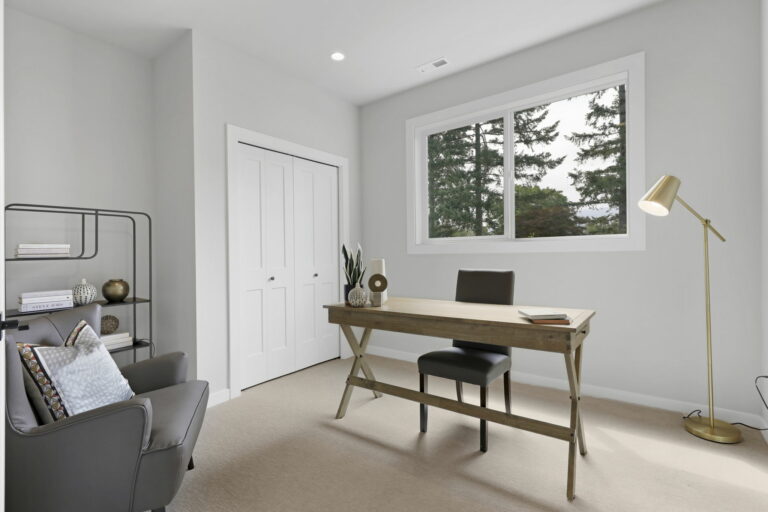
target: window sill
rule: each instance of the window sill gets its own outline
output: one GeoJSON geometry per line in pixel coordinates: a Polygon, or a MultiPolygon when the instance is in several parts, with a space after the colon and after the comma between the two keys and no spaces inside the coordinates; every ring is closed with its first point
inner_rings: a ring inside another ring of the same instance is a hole
{"type": "Polygon", "coordinates": [[[497,254],[571,252],[603,252],[626,251],[640,251],[645,250],[645,236],[635,235],[598,235],[587,237],[560,237],[529,239],[492,239],[488,240],[468,239],[453,240],[447,239],[431,240],[427,242],[409,242],[407,252],[414,255],[425,254],[497,254]]]}

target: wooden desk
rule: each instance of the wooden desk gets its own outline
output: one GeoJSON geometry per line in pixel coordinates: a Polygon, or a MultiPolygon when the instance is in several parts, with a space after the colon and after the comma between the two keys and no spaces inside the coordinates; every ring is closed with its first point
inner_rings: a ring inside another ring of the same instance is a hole
{"type": "Polygon", "coordinates": [[[557,308],[572,317],[572,324],[567,326],[535,325],[520,317],[518,310],[521,306],[491,305],[411,298],[392,298],[382,307],[354,308],[341,304],[327,306],[330,323],[339,324],[355,356],[336,417],[340,419],[345,415],[354,386],[371,390],[377,398],[383,393],[520,429],[563,440],[569,442],[567,488],[568,500],[574,499],[575,457],[577,442],[582,456],[587,454],[579,404],[582,345],[589,332],[589,323],[595,311],[557,308]],[[376,381],[365,355],[373,329],[464,340],[564,354],[565,366],[570,388],[570,423],[567,427],[473,405],[434,395],[376,381]],[[359,341],[352,330],[352,326],[365,328],[359,341]],[[361,369],[366,378],[357,377],[361,369]]]}

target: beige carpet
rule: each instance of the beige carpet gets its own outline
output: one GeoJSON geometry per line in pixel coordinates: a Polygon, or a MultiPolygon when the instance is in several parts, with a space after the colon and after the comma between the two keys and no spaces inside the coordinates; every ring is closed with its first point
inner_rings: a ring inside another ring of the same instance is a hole
{"type": "MultiPolygon", "coordinates": [[[[369,390],[355,389],[346,419],[333,419],[351,360],[335,360],[252,388],[237,399],[209,409],[195,455],[197,468],[189,473],[169,512],[307,511],[569,511],[768,511],[768,448],[758,433],[747,431],[742,445],[719,445],[692,437],[681,428],[680,414],[588,397],[583,400],[585,433],[589,454],[577,461],[576,500],[570,504],[566,498],[567,443],[494,424],[489,425],[489,453],[479,453],[478,421],[432,407],[428,434],[419,434],[418,404],[389,396],[374,400],[369,390]]],[[[513,412],[567,425],[568,397],[565,392],[513,383],[513,412]]],[[[380,358],[370,358],[378,379],[416,388],[418,380],[414,364],[380,358]]],[[[453,397],[454,383],[432,378],[429,391],[453,397]]],[[[499,382],[491,391],[491,407],[503,409],[502,390],[499,382]]],[[[477,387],[465,386],[465,399],[478,404],[477,387]]]]}

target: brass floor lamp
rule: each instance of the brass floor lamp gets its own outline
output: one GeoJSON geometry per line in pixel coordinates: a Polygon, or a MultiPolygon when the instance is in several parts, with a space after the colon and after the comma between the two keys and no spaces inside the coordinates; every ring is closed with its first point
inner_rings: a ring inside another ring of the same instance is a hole
{"type": "Polygon", "coordinates": [[[660,178],[648,192],[638,201],[638,206],[646,213],[657,216],[664,216],[668,215],[675,199],[698,219],[703,227],[706,319],[707,365],[708,375],[708,397],[709,417],[689,417],[685,419],[684,426],[689,433],[701,438],[720,443],[737,443],[741,441],[741,433],[738,428],[726,422],[714,418],[712,345],[709,264],[709,235],[710,231],[722,241],[726,242],[724,238],[711,224],[710,219],[705,218],[696,211],[677,194],[681,181],[675,176],[668,175],[660,178]]]}

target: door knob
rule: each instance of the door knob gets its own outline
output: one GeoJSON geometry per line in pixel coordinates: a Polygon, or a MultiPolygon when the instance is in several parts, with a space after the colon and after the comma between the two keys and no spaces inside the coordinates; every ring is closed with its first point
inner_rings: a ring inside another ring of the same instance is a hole
{"type": "Polygon", "coordinates": [[[275,278],[276,277],[272,276],[267,280],[272,281],[276,280],[275,279],[275,278]]]}
{"type": "Polygon", "coordinates": [[[316,277],[314,278],[318,277],[318,273],[315,273],[314,272],[313,277],[316,277]]]}

